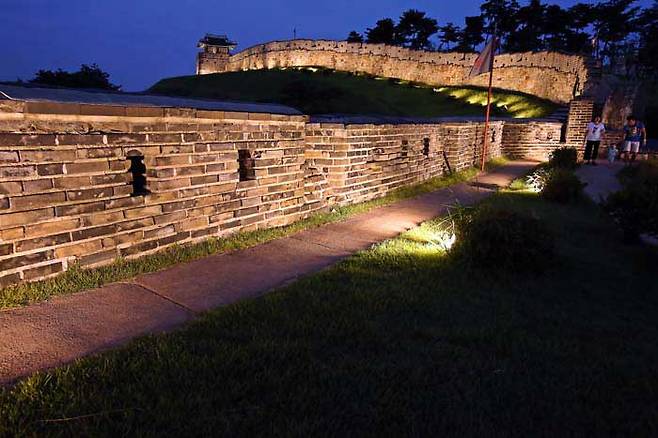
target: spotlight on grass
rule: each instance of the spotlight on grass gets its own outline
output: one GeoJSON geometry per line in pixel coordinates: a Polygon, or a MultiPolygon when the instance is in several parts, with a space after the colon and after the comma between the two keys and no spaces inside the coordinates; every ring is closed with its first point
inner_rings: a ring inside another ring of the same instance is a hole
{"type": "Polygon", "coordinates": [[[456,242],[455,223],[454,217],[450,214],[446,218],[437,223],[432,221],[424,224],[416,228],[411,230],[404,235],[406,239],[419,243],[426,249],[434,251],[438,250],[446,252],[450,250],[456,242]]]}
{"type": "Polygon", "coordinates": [[[449,251],[454,245],[456,241],[456,234],[453,232],[444,232],[437,236],[437,238],[434,243],[438,247],[445,251],[449,251]]]}

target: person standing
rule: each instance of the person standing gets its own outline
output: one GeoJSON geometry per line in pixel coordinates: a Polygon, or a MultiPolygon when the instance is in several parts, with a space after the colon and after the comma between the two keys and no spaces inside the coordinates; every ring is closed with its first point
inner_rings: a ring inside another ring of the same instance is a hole
{"type": "Polygon", "coordinates": [[[592,122],[588,123],[587,127],[586,144],[584,158],[587,164],[596,165],[596,160],[599,153],[599,149],[602,137],[605,132],[605,127],[600,116],[596,116],[592,122]]]}
{"type": "Polygon", "coordinates": [[[630,162],[634,162],[641,146],[646,146],[647,138],[647,134],[644,125],[633,116],[632,115],[627,118],[627,122],[624,128],[624,141],[622,157],[625,163],[629,163],[629,153],[630,155],[630,162]]]}

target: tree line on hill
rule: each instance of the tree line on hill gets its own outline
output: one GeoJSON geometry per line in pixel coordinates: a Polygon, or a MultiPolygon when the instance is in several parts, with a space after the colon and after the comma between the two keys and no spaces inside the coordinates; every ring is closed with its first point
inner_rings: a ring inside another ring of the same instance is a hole
{"type": "Polygon", "coordinates": [[[506,52],[516,52],[549,50],[592,55],[609,64],[618,58],[634,55],[654,71],[658,64],[658,0],[654,0],[653,7],[643,9],[637,6],[635,0],[607,0],[596,3],[579,3],[567,8],[534,0],[522,5],[516,0],[485,0],[480,7],[480,15],[465,17],[463,26],[450,22],[442,25],[424,12],[412,9],[404,11],[397,22],[390,18],[383,18],[363,33],[352,31],[346,39],[350,42],[380,43],[424,50],[474,52],[495,30],[501,49],[506,52]]]}
{"type": "MultiPolygon", "coordinates": [[[[111,91],[121,91],[121,86],[112,83],[109,79],[110,75],[104,71],[96,64],[82,64],[78,71],[70,72],[61,69],[53,70],[40,69],[27,83],[37,85],[43,85],[55,87],[86,89],[95,89],[111,91]]],[[[18,79],[14,84],[23,84],[24,80],[18,79]]]]}

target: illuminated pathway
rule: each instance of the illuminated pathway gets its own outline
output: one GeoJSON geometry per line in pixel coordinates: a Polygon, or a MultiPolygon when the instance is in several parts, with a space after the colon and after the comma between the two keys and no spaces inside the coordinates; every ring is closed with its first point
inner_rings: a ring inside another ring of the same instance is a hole
{"type": "Polygon", "coordinates": [[[344,221],[326,225],[244,250],[211,256],[155,273],[140,276],[131,281],[113,284],[94,290],[55,298],[39,304],[0,312],[0,383],[6,383],[41,370],[64,364],[80,357],[120,345],[137,336],[170,330],[196,317],[199,313],[246,298],[254,297],[331,265],[357,251],[368,248],[373,244],[393,237],[425,221],[444,214],[448,206],[456,203],[471,204],[491,194],[493,186],[506,186],[515,178],[527,172],[536,163],[516,161],[478,178],[479,188],[464,183],[366,212],[344,221]]]}

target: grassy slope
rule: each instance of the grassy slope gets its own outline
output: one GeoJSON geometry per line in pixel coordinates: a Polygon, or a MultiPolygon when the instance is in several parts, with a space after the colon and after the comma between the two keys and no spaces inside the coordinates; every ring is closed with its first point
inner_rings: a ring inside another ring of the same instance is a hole
{"type": "MultiPolygon", "coordinates": [[[[258,102],[271,102],[285,104],[299,109],[308,114],[342,113],[347,114],[372,114],[419,117],[458,116],[483,116],[483,106],[486,102],[486,91],[470,88],[442,88],[435,92],[430,88],[404,82],[328,70],[288,69],[284,70],[261,70],[199,76],[185,76],[161,80],[148,91],[154,93],[182,96],[258,102]]],[[[496,91],[494,98],[494,114],[502,116],[542,117],[551,113],[556,107],[549,102],[530,96],[500,91],[496,91]]]]}
{"type": "Polygon", "coordinates": [[[509,274],[504,280],[488,278],[485,274],[464,271],[428,242],[436,226],[431,223],[267,296],[218,309],[174,334],[143,338],[126,347],[27,380],[0,395],[0,434],[52,433],[66,435],[260,435],[339,436],[348,434],[380,436],[493,435],[652,435],[658,431],[655,402],[658,392],[658,325],[658,284],[655,280],[656,253],[643,248],[623,246],[613,225],[593,205],[565,206],[549,204],[532,194],[507,192],[490,199],[544,218],[558,236],[559,263],[545,277],[533,278],[509,274]]]}

